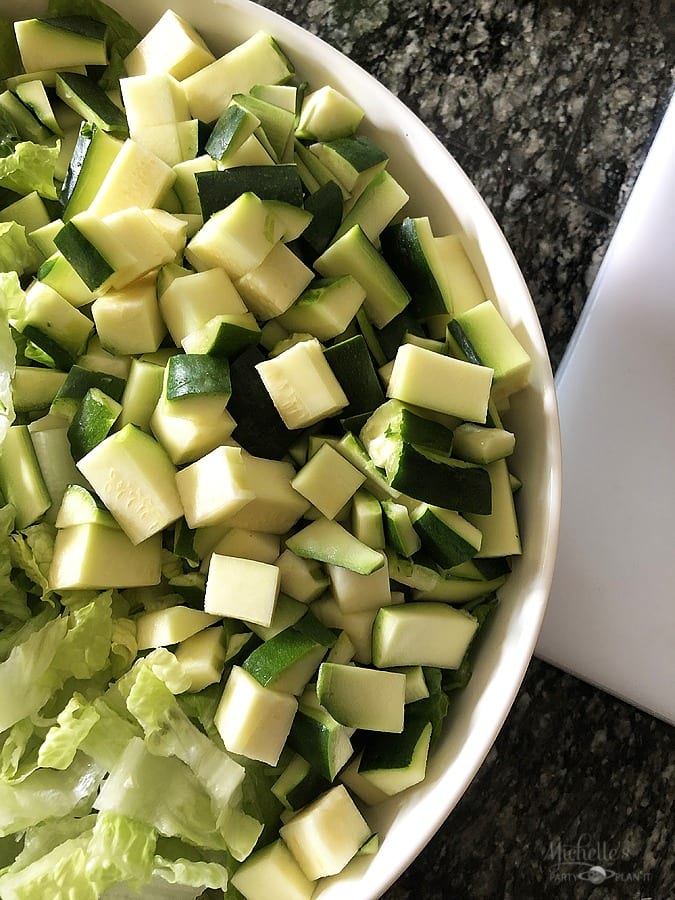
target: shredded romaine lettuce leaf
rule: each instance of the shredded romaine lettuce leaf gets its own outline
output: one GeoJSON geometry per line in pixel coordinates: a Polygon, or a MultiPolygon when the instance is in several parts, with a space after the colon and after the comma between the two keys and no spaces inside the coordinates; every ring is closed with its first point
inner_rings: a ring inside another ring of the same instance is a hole
{"type": "Polygon", "coordinates": [[[142,738],[132,738],[121,757],[116,761],[93,806],[100,811],[111,810],[153,826],[164,835],[177,836],[191,843],[216,850],[227,850],[227,844],[218,826],[211,799],[187,765],[173,757],[162,757],[151,753],[142,738]]]}
{"type": "Polygon", "coordinates": [[[84,900],[97,900],[109,886],[122,882],[134,889],[139,888],[150,879],[153,870],[156,835],[153,829],[144,824],[113,813],[103,813],[97,816],[84,817],[90,828],[60,842],[46,852],[27,863],[21,856],[0,878],[0,891],[3,897],[14,900],[41,900],[45,897],[84,900]]]}
{"type": "Polygon", "coordinates": [[[76,692],[58,716],[56,724],[49,729],[42,743],[39,748],[37,762],[40,767],[65,770],[72,762],[79,747],[99,719],[99,715],[95,707],[88,703],[82,695],[76,692]]]}
{"type": "Polygon", "coordinates": [[[48,574],[53,552],[55,536],[55,529],[49,523],[39,523],[11,535],[9,546],[10,557],[13,568],[21,570],[36,589],[39,596],[45,599],[50,593],[48,582],[48,574]]]}
{"type": "Polygon", "coordinates": [[[27,239],[25,226],[12,222],[0,222],[0,272],[16,271],[20,275],[32,267],[34,272],[37,259],[36,251],[27,239]]]}
{"type": "Polygon", "coordinates": [[[18,142],[11,153],[0,157],[0,186],[24,195],[37,191],[43,198],[57,200],[57,193],[54,181],[56,165],[58,161],[60,150],[60,141],[56,139],[53,147],[26,141],[18,142]]]}
{"type": "MultiPolygon", "coordinates": [[[[85,814],[90,812],[95,796],[104,773],[89,757],[79,752],[73,762],[66,770],[37,769],[19,783],[11,785],[0,782],[0,836],[16,833],[52,818],[59,818],[74,813],[85,814]]],[[[5,896],[0,885],[0,896],[5,896]]]]}
{"type": "MultiPolygon", "coordinates": [[[[12,561],[10,537],[14,527],[14,510],[12,506],[6,505],[0,508],[0,624],[4,628],[12,621],[24,623],[31,618],[31,611],[28,605],[25,591],[17,586],[12,579],[12,561]]],[[[0,645],[0,660],[2,655],[0,645]]]]}

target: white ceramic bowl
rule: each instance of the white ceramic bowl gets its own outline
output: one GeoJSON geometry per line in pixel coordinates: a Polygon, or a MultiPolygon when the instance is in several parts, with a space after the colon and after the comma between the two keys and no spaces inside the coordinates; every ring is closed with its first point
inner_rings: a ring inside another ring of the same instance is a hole
{"type": "MultiPolygon", "coordinates": [[[[410,194],[407,214],[429,215],[435,234],[463,230],[472,259],[486,288],[534,360],[529,388],[514,396],[508,422],[517,435],[517,451],[511,466],[524,483],[517,502],[524,550],[500,596],[501,601],[485,633],[470,684],[452,702],[444,734],[431,759],[425,782],[375,809],[369,819],[382,838],[377,855],[358,859],[339,876],[326,880],[316,895],[323,900],[375,900],[394,882],[436,832],[465,791],[491,747],[509,711],[533,653],[550,588],[557,543],[561,481],[559,430],[553,380],[540,324],[520,270],[499,227],[466,175],[432,133],[390,92],[350,60],[313,35],[266,9],[244,0],[112,0],[108,1],[143,32],[149,29],[168,6],[186,17],[201,33],[214,52],[224,52],[261,28],[273,34],[295,65],[299,76],[315,86],[329,83],[351,96],[366,110],[367,130],[391,155],[390,170],[410,194]]],[[[45,4],[36,0],[2,0],[2,14],[21,18],[44,11],[45,4]]]]}

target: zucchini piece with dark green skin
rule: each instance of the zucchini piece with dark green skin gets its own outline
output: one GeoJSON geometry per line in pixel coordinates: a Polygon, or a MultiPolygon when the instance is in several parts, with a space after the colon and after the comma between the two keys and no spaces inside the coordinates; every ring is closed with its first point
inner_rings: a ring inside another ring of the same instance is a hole
{"type": "Polygon", "coordinates": [[[128,127],[125,113],[110,99],[102,88],[92,78],[71,72],[62,72],[57,75],[56,82],[56,93],[64,102],[82,116],[86,120],[93,123],[102,130],[124,137],[128,136],[128,127]]]}
{"type": "Polygon", "coordinates": [[[19,98],[9,91],[5,91],[0,94],[0,111],[6,114],[8,118],[12,121],[14,130],[18,133],[18,137],[22,140],[38,143],[47,143],[53,136],[49,129],[44,126],[33,113],[19,98]]]}
{"type": "Polygon", "coordinates": [[[241,106],[234,104],[230,104],[215,123],[204,146],[205,152],[214,159],[221,161],[232,155],[255,130],[260,124],[256,117],[241,106]]]}
{"type": "Polygon", "coordinates": [[[341,189],[335,182],[331,180],[320,186],[315,192],[308,195],[305,200],[304,207],[313,214],[313,219],[303,233],[300,240],[301,244],[307,248],[307,255],[319,256],[328,246],[336,234],[341,223],[344,205],[341,189]]]}
{"type": "Polygon", "coordinates": [[[314,263],[315,269],[326,278],[348,274],[352,275],[367,293],[361,310],[368,318],[375,328],[381,328],[387,324],[409,304],[411,299],[410,294],[383,257],[358,225],[355,225],[330,245],[314,263]]]}
{"type": "Polygon", "coordinates": [[[106,438],[121,412],[121,405],[99,389],[94,387],[89,389],[84,396],[75,413],[67,432],[73,458],[76,462],[82,458],[106,438]]]}
{"type": "Polygon", "coordinates": [[[228,404],[228,410],[238,424],[231,435],[234,439],[253,455],[276,459],[281,459],[292,445],[298,440],[300,432],[286,427],[271,399],[255,366],[265,360],[266,356],[258,346],[251,346],[230,363],[230,373],[232,388],[232,396],[228,404]]]}
{"type": "Polygon", "coordinates": [[[9,428],[3,443],[3,451],[0,455],[0,490],[6,501],[14,507],[16,528],[22,529],[33,523],[50,507],[52,502],[37,459],[28,426],[16,424],[9,428]]]}
{"type": "Polygon", "coordinates": [[[481,534],[477,528],[454,511],[442,509],[425,503],[416,508],[411,515],[412,523],[421,540],[422,547],[439,566],[446,568],[450,568],[472,558],[480,550],[481,534]]]}
{"type": "Polygon", "coordinates": [[[395,317],[384,327],[375,329],[374,333],[386,362],[395,358],[397,351],[403,340],[406,333],[422,337],[426,336],[420,323],[408,307],[395,317]]]}
{"type": "Polygon", "coordinates": [[[174,401],[184,397],[203,395],[223,395],[225,405],[231,394],[231,388],[229,364],[227,359],[203,354],[186,354],[175,354],[168,360],[167,369],[166,395],[168,400],[174,401]]]}
{"type": "Polygon", "coordinates": [[[324,350],[324,355],[350,403],[341,413],[341,417],[353,417],[371,411],[384,402],[384,394],[364,338],[361,334],[332,345],[324,350]]]}
{"type": "Polygon", "coordinates": [[[121,402],[126,383],[123,378],[104,372],[91,370],[75,364],[71,367],[63,384],[57,392],[51,405],[50,412],[63,418],[71,420],[87,391],[91,388],[97,388],[117,402],[121,402]]]}
{"type": "Polygon", "coordinates": [[[438,315],[451,313],[450,298],[446,298],[442,287],[436,275],[438,268],[438,250],[427,218],[406,218],[400,223],[388,226],[381,234],[381,242],[382,252],[386,260],[412,296],[411,309],[418,318],[422,320],[438,315]]]}
{"type": "Polygon", "coordinates": [[[392,469],[389,478],[390,484],[402,493],[419,500],[447,509],[489,516],[492,508],[491,483],[489,474],[484,467],[441,455],[417,445],[401,442],[398,458],[392,462],[392,469]]]}
{"type": "Polygon", "coordinates": [[[195,174],[203,218],[205,222],[216,212],[227,207],[242,194],[252,192],[262,200],[277,200],[299,206],[303,206],[303,195],[302,184],[295,165],[291,164],[272,166],[237,166],[222,170],[199,172],[195,174]]]}
{"type": "Polygon", "coordinates": [[[64,210],[64,221],[89,207],[114,160],[122,147],[122,141],[91,123],[84,121],[81,126],[77,141],[61,189],[59,198],[64,210]]]}
{"type": "Polygon", "coordinates": [[[226,359],[235,357],[246,348],[259,343],[261,332],[254,317],[247,313],[242,315],[222,315],[216,316],[210,320],[201,328],[187,335],[182,342],[186,353],[205,354],[226,359]]]}
{"type": "Polygon", "coordinates": [[[15,33],[24,68],[27,72],[40,71],[46,69],[63,69],[77,65],[88,65],[93,66],[106,65],[108,61],[106,45],[106,25],[98,20],[86,15],[68,15],[64,16],[26,19],[15,23],[15,33]]]}

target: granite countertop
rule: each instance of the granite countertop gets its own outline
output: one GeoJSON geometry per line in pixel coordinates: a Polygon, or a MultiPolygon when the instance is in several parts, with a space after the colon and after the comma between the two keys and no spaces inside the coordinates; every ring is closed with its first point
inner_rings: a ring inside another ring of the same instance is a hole
{"type": "MultiPolygon", "coordinates": [[[[568,0],[451,2],[447,0],[369,0],[264,0],[264,4],[323,37],[377,77],[419,115],[455,156],[481,192],[511,244],[533,295],[555,369],[569,340],[603,254],[673,90],[675,70],[675,8],[670,0],[568,0]]],[[[538,660],[533,660],[503,731],[466,794],[420,857],[386,894],[384,900],[399,900],[587,898],[674,900],[675,891],[675,739],[670,727],[538,660]],[[565,883],[555,880],[566,848],[572,860],[594,862],[620,874],[599,885],[576,878],[565,883]]]]}

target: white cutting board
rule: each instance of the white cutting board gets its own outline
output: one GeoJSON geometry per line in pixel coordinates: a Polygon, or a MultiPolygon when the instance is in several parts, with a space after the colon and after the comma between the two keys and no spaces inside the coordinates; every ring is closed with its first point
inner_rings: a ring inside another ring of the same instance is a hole
{"type": "Polygon", "coordinates": [[[673,98],[623,213],[556,378],[562,431],[563,497],[559,550],[551,595],[535,655],[671,723],[675,723],[675,102],[673,98]]]}

